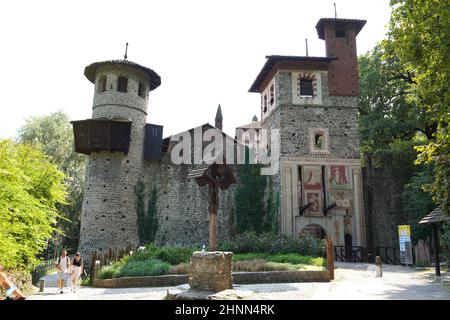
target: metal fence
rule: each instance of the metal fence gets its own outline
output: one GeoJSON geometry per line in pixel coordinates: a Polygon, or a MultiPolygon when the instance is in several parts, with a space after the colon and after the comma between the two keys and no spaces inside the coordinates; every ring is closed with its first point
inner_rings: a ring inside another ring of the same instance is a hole
{"type": "MultiPolygon", "coordinates": [[[[31,274],[32,276],[32,283],[34,284],[38,282],[40,277],[46,275],[48,271],[53,269],[54,268],[56,263],[59,258],[60,257],[56,257],[56,258],[48,260],[46,260],[42,262],[33,270],[31,274]]],[[[68,255],[68,256],[71,261],[74,257],[74,255],[68,255]]]]}
{"type": "Polygon", "coordinates": [[[336,261],[349,262],[360,262],[375,263],[375,256],[380,256],[383,263],[390,264],[401,264],[400,257],[400,252],[399,248],[395,247],[379,247],[369,248],[358,246],[334,246],[334,255],[336,261]]]}

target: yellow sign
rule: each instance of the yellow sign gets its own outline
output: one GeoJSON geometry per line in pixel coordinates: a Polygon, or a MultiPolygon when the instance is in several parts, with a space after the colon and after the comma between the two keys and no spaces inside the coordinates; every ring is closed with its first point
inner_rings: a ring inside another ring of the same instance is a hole
{"type": "Polygon", "coordinates": [[[399,225],[398,228],[398,232],[399,236],[410,236],[411,234],[410,225],[399,225]]]}

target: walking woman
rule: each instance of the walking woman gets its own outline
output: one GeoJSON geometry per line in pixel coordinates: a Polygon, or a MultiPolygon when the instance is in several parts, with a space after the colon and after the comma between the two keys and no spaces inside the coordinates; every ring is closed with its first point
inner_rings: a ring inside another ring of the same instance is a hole
{"type": "Polygon", "coordinates": [[[72,292],[76,292],[78,281],[83,271],[84,264],[83,257],[82,259],[79,252],[77,252],[72,262],[71,267],[72,265],[71,276],[71,290],[72,292]]]}
{"type": "Polygon", "coordinates": [[[6,292],[7,298],[5,299],[10,300],[25,300],[25,297],[17,287],[10,281],[6,275],[3,270],[3,266],[1,264],[0,267],[0,287],[2,287],[6,292]]]}

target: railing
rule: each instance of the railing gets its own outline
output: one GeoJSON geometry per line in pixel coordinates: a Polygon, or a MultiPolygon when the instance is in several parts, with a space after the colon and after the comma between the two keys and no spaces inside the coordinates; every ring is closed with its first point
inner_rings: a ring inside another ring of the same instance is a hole
{"type": "MultiPolygon", "coordinates": [[[[59,258],[59,257],[52,259],[41,262],[33,271],[31,274],[32,274],[32,283],[34,284],[38,282],[40,277],[46,275],[48,271],[54,268],[56,263],[59,258]]],[[[70,256],[68,256],[71,261],[74,257],[74,255],[70,256]]]]}
{"type": "Polygon", "coordinates": [[[400,257],[400,253],[399,248],[393,247],[379,247],[369,248],[358,246],[334,246],[334,253],[336,261],[349,262],[360,262],[375,263],[375,256],[380,256],[383,263],[390,264],[401,264],[400,257]]]}

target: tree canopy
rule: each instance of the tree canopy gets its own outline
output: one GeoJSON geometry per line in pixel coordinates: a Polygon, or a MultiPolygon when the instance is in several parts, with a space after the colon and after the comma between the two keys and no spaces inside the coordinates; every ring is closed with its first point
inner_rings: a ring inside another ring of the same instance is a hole
{"type": "Polygon", "coordinates": [[[67,203],[61,207],[62,213],[67,219],[60,220],[60,227],[64,234],[61,245],[72,251],[77,249],[79,237],[80,219],[84,186],[85,162],[86,156],[78,154],[74,151],[74,143],[73,130],[71,125],[69,116],[61,110],[47,115],[28,118],[25,125],[18,130],[18,135],[19,141],[32,145],[33,147],[41,150],[48,156],[50,161],[56,165],[61,171],[65,173],[65,183],[68,189],[67,203]]]}
{"type": "Polygon", "coordinates": [[[442,205],[444,212],[450,214],[450,94],[449,90],[450,76],[450,5],[449,1],[433,0],[391,0],[392,11],[388,38],[383,43],[386,61],[398,60],[398,68],[397,77],[405,82],[408,87],[408,101],[417,105],[434,120],[437,126],[431,140],[424,146],[416,147],[419,152],[418,162],[434,163],[434,181],[427,188],[433,195],[433,199],[436,204],[442,205]]]}
{"type": "Polygon", "coordinates": [[[66,188],[64,184],[64,175],[55,165],[51,163],[50,158],[40,151],[27,144],[17,143],[10,140],[1,140],[0,145],[0,263],[7,268],[26,268],[31,269],[38,262],[36,255],[46,247],[47,241],[56,230],[55,225],[59,216],[57,205],[65,202],[66,194],[66,188]]]}

